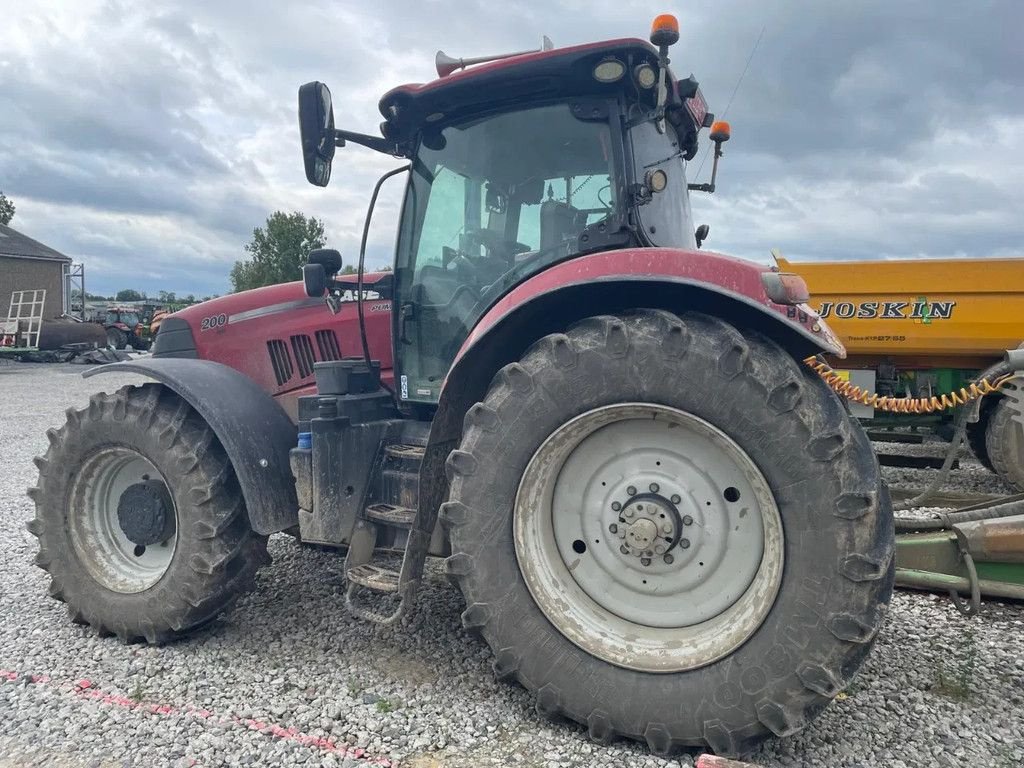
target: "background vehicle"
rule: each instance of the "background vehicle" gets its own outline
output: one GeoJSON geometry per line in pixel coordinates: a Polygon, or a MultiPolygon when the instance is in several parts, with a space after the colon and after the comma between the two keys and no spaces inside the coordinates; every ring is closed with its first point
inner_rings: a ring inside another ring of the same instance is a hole
{"type": "Polygon", "coordinates": [[[319,82],[299,90],[299,117],[307,179],[326,186],[336,147],[352,142],[409,161],[381,177],[369,203],[387,178],[406,173],[407,183],[393,275],[355,284],[337,280],[342,258],[336,251],[315,251],[304,268],[303,297],[291,285],[264,289],[262,307],[230,312],[216,301],[163,320],[156,358],[99,369],[143,372],[158,382],[96,397],[53,435],[34,490],[39,560],[75,617],[129,640],[167,641],[211,621],[254,582],[270,533],[297,527],[301,540],[346,547],[347,607],[354,616],[386,624],[397,622],[414,602],[427,554],[443,556],[467,603],[461,622],[491,645],[496,673],[535,691],[539,713],[578,720],[600,742],[623,736],[643,740],[659,755],[690,744],[738,755],[768,736],[796,732],[849,682],[871,647],[892,591],[892,512],[868,440],[831,391],[800,360],[817,351],[843,355],[842,345],[808,306],[800,278],[696,248],[684,167],[708,126],[718,160],[729,126],[714,122],[694,80],[673,77],[666,53],[679,34],[674,17],[658,17],[648,43],[632,38],[469,61],[438,55],[438,80],[385,93],[380,138],[335,128],[330,92],[319,82]],[[337,340],[337,360],[303,335],[314,310],[337,340]],[[219,344],[225,364],[199,359],[203,346],[219,344]],[[403,551],[397,568],[381,550],[403,551]]]}
{"type": "Polygon", "coordinates": [[[107,336],[108,345],[116,349],[125,349],[130,346],[135,349],[143,350],[148,348],[149,344],[143,338],[143,326],[138,313],[132,309],[113,307],[107,309],[101,321],[107,336]]]}
{"type": "MultiPolygon", "coordinates": [[[[985,259],[981,261],[954,259],[793,263],[779,257],[778,267],[804,276],[821,315],[827,318],[847,348],[848,356],[841,365],[853,384],[884,396],[930,398],[963,389],[979,378],[991,379],[1011,371],[1003,360],[1005,351],[1024,343],[1024,259],[985,259]]],[[[1014,423],[1009,401],[999,392],[984,397],[977,403],[977,419],[967,422],[967,437],[977,458],[1011,485],[1024,493],[1024,428],[1014,423]]],[[[868,406],[853,406],[855,415],[873,425],[931,425],[948,438],[952,435],[953,409],[913,414],[884,413],[868,406]]]]}

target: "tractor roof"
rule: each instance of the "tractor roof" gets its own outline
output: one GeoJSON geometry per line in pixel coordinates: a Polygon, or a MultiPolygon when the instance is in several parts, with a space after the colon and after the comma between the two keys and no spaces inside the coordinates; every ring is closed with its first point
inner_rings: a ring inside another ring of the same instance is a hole
{"type": "MultiPolygon", "coordinates": [[[[623,38],[513,56],[474,66],[424,84],[405,84],[389,91],[380,99],[379,108],[385,119],[380,128],[385,137],[398,143],[408,142],[422,126],[434,122],[446,124],[460,117],[483,111],[496,111],[528,101],[538,101],[612,93],[622,89],[629,75],[614,83],[601,83],[594,78],[593,71],[598,62],[613,57],[626,64],[628,73],[640,63],[657,64],[658,56],[656,49],[646,41],[633,38],[623,38]]],[[[672,91],[676,82],[670,77],[672,91]]]]}

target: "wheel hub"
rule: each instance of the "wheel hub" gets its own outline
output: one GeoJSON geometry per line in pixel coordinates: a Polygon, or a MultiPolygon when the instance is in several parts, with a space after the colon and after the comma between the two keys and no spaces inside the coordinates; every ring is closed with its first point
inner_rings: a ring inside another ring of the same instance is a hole
{"type": "Polygon", "coordinates": [[[118,524],[126,537],[133,543],[140,546],[147,546],[167,540],[174,532],[174,519],[172,502],[166,487],[162,481],[147,479],[127,487],[119,498],[117,509],[118,524]]]}
{"type": "MultiPolygon", "coordinates": [[[[681,529],[686,525],[692,525],[693,519],[690,515],[681,516],[676,505],[682,500],[677,493],[668,498],[659,493],[660,484],[650,483],[650,493],[636,494],[636,485],[627,486],[627,494],[632,493],[631,498],[623,505],[616,501],[611,504],[611,512],[617,516],[617,521],[608,525],[609,531],[622,540],[619,550],[622,555],[640,559],[642,565],[649,566],[653,558],[664,558],[665,564],[671,564],[675,557],[669,552],[681,542],[681,529]]],[[[685,547],[690,545],[689,539],[685,539],[685,547]]]]}

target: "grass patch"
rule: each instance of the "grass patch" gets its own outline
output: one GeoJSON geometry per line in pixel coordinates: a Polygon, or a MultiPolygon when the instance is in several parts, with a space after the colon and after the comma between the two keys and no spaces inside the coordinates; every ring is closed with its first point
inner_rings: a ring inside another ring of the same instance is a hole
{"type": "Polygon", "coordinates": [[[376,708],[378,712],[383,713],[388,713],[393,711],[396,707],[390,700],[382,698],[376,702],[376,708]]]}

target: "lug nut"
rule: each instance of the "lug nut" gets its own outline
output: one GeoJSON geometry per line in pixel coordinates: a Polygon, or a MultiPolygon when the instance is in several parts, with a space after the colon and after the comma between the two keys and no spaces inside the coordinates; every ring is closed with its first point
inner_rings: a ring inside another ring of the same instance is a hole
{"type": "Polygon", "coordinates": [[[627,488],[627,494],[631,496],[632,496],[636,495],[637,491],[635,487],[634,486],[630,486],[628,487],[627,488]]]}
{"type": "Polygon", "coordinates": [[[620,552],[623,554],[629,554],[629,550],[624,544],[620,546],[620,552]]]}
{"type": "Polygon", "coordinates": [[[651,563],[651,559],[648,557],[645,557],[641,558],[641,564],[644,566],[649,566],[651,563]]]}
{"type": "Polygon", "coordinates": [[[666,549],[664,545],[656,545],[654,550],[656,554],[664,554],[666,549]]]}
{"type": "Polygon", "coordinates": [[[673,494],[671,497],[671,502],[674,504],[679,504],[681,501],[681,497],[677,494],[673,494]]]}
{"type": "Polygon", "coordinates": [[[690,547],[690,542],[688,539],[684,538],[680,540],[679,544],[681,548],[686,549],[690,547]]]}
{"type": "Polygon", "coordinates": [[[661,529],[663,533],[667,534],[671,534],[672,530],[672,527],[670,523],[667,522],[663,524],[661,529]]]}
{"type": "Polygon", "coordinates": [[[665,564],[671,565],[674,561],[674,557],[670,554],[666,554],[663,559],[665,564]]]}
{"type": "Polygon", "coordinates": [[[618,501],[614,501],[611,505],[612,510],[617,512],[617,511],[621,510],[622,506],[618,501]]]}
{"type": "Polygon", "coordinates": [[[634,516],[636,512],[631,508],[627,508],[624,513],[625,517],[630,518],[634,516]]]}
{"type": "Polygon", "coordinates": [[[618,528],[617,524],[613,523],[609,526],[609,532],[613,534],[615,534],[618,532],[618,528]]]}
{"type": "Polygon", "coordinates": [[[656,483],[650,483],[649,488],[652,493],[656,493],[658,492],[660,488],[658,484],[656,483]]]}
{"type": "Polygon", "coordinates": [[[683,524],[688,526],[693,524],[693,520],[692,516],[688,515],[686,515],[682,518],[683,524]]]}

